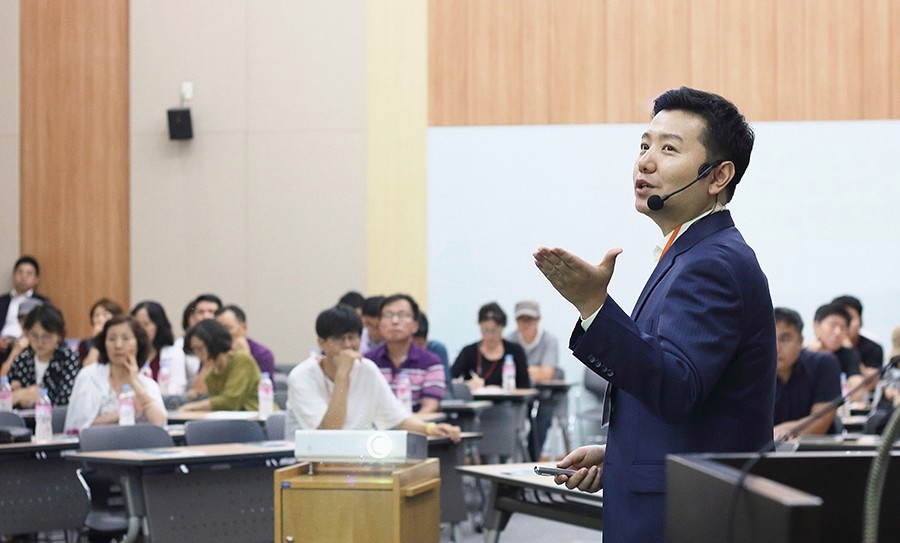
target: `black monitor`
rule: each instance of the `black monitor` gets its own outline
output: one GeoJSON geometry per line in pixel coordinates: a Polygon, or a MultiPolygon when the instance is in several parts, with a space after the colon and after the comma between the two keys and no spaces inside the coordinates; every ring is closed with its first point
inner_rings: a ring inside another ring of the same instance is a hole
{"type": "MultiPolygon", "coordinates": [[[[704,541],[780,543],[785,542],[836,542],[861,541],[863,532],[863,503],[868,474],[875,452],[842,452],[773,453],[763,456],[753,467],[732,514],[732,506],[741,469],[752,454],[718,454],[671,456],[667,458],[667,542],[672,543],[704,541]]],[[[892,455],[883,496],[879,530],[879,541],[900,541],[900,515],[895,514],[900,506],[900,457],[892,455]]]]}

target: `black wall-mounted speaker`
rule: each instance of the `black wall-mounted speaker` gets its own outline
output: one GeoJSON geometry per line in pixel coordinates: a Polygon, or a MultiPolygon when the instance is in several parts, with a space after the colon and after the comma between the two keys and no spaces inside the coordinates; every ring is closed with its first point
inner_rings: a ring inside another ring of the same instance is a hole
{"type": "Polygon", "coordinates": [[[187,140],[192,139],[193,135],[190,108],[174,108],[167,111],[168,117],[168,127],[170,140],[187,140]]]}

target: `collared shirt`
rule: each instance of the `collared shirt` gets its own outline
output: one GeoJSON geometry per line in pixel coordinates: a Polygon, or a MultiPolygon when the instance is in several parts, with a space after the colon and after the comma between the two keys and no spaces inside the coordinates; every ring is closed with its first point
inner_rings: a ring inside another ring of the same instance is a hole
{"type": "Polygon", "coordinates": [[[413,412],[418,411],[421,404],[422,398],[433,398],[439,401],[444,398],[446,387],[444,367],[438,356],[424,349],[412,341],[407,357],[399,367],[394,365],[388,353],[386,344],[364,354],[365,358],[372,360],[376,364],[396,395],[396,388],[401,372],[405,371],[409,379],[412,396],[413,412]]]}
{"type": "Polygon", "coordinates": [[[28,290],[26,293],[19,295],[14,288],[10,292],[10,302],[2,330],[0,330],[0,336],[5,337],[13,337],[17,338],[22,335],[22,330],[19,323],[18,317],[18,313],[21,302],[28,298],[32,297],[34,293],[33,289],[28,290]]]}
{"type": "MultiPolygon", "coordinates": [[[[682,235],[695,223],[699,220],[709,215],[726,209],[724,204],[716,202],[715,206],[711,209],[684,223],[674,230],[676,238],[672,240],[672,245],[682,235]]],[[[672,232],[668,232],[659,243],[658,242],[651,253],[655,263],[658,263],[659,259],[663,252],[663,249],[668,242],[672,232]]],[[[585,332],[590,326],[602,307],[602,304],[594,313],[586,318],[582,319],[581,324],[585,332]]]]}

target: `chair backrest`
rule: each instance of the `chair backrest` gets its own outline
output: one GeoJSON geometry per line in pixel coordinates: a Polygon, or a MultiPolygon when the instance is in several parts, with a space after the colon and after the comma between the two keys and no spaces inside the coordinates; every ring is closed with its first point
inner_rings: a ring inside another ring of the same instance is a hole
{"type": "Polygon", "coordinates": [[[283,410],[287,409],[288,390],[274,390],[274,399],[279,408],[279,409],[283,410]]]}
{"type": "Polygon", "coordinates": [[[17,414],[12,412],[6,411],[0,411],[0,426],[4,426],[19,427],[23,428],[27,427],[25,422],[23,418],[17,414]]]}
{"type": "Polygon", "coordinates": [[[451,381],[453,399],[468,401],[474,400],[469,386],[465,382],[451,381]]]}
{"type": "Polygon", "coordinates": [[[584,373],[584,389],[593,394],[602,402],[605,395],[608,382],[604,379],[586,367],[584,373]]]}
{"type": "Polygon", "coordinates": [[[265,432],[259,422],[248,420],[199,420],[197,421],[189,421],[184,425],[186,445],[194,445],[228,443],[262,441],[266,439],[265,432]]]}
{"type": "Polygon", "coordinates": [[[159,447],[169,447],[174,446],[173,440],[166,430],[161,427],[149,424],[140,424],[132,426],[106,425],[89,427],[80,432],[80,447],[82,451],[96,451],[122,449],[135,449],[159,447]]]}
{"type": "Polygon", "coordinates": [[[54,434],[62,434],[65,430],[65,423],[67,411],[67,406],[64,405],[60,406],[54,406],[52,409],[52,418],[51,420],[52,430],[54,434]]]}
{"type": "Polygon", "coordinates": [[[267,419],[265,423],[265,430],[268,440],[280,440],[285,439],[285,434],[284,430],[286,413],[284,411],[280,411],[271,414],[267,419]]]}

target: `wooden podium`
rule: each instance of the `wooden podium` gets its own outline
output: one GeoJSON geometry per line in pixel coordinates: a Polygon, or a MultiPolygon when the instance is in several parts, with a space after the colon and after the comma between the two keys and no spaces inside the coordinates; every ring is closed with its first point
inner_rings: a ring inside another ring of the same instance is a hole
{"type": "Polygon", "coordinates": [[[367,465],[328,463],[302,463],[276,470],[274,480],[275,542],[332,543],[366,541],[401,543],[438,543],[440,538],[440,477],[438,460],[432,458],[414,463],[395,465],[367,465]]]}

